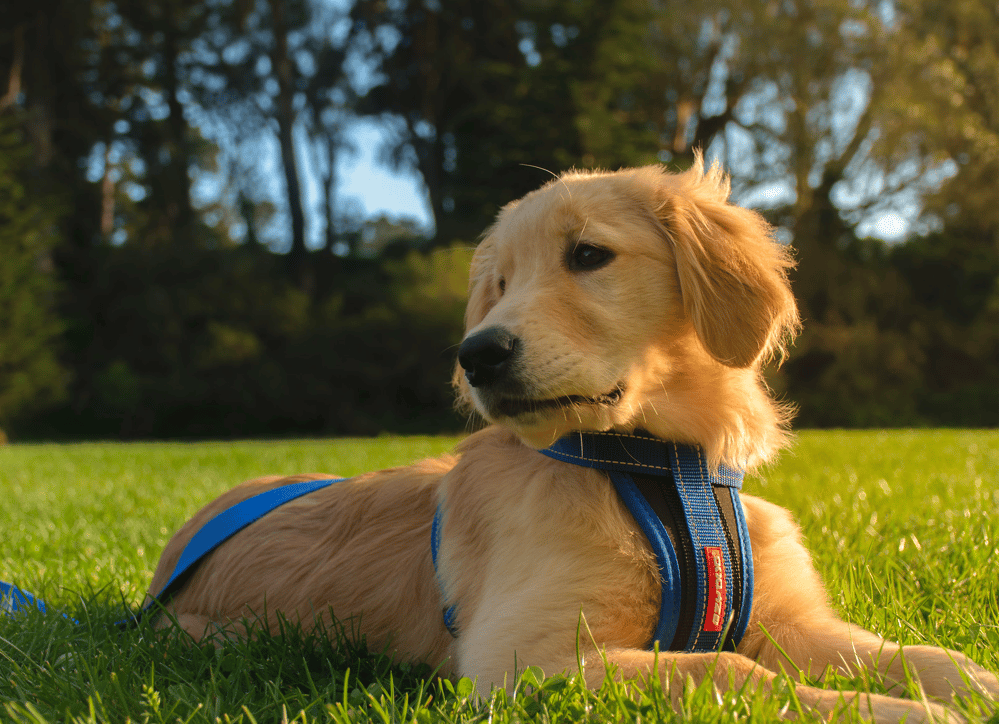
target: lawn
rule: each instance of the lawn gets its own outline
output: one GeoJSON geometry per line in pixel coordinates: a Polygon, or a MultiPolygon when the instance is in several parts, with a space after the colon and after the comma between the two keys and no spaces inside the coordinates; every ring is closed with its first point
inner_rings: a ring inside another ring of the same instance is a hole
{"type": "MultiPolygon", "coordinates": [[[[340,639],[336,630],[323,637],[289,627],[286,636],[227,644],[220,649],[185,645],[173,631],[114,628],[124,606],[140,602],[160,551],[174,530],[202,504],[242,479],[273,473],[316,472],[345,475],[406,462],[450,450],[455,438],[383,438],[364,440],[156,444],[14,445],[0,448],[0,493],[7,502],[0,516],[5,541],[0,551],[0,580],[15,581],[79,623],[56,614],[0,617],[0,717],[18,721],[194,722],[519,721],[673,720],[675,716],[657,690],[636,697],[610,681],[597,693],[582,690],[577,681],[528,669],[516,694],[471,695],[471,681],[441,681],[426,667],[390,667],[386,659],[340,639]]],[[[998,664],[998,440],[996,431],[805,431],[773,467],[747,479],[746,491],[780,503],[795,512],[835,605],[846,618],[900,642],[947,644],[995,671],[998,664]]],[[[680,718],[693,721],[772,721],[796,702],[790,690],[776,697],[717,695],[706,686],[686,693],[680,718]]],[[[830,679],[824,685],[880,691],[874,683],[830,679]]]]}

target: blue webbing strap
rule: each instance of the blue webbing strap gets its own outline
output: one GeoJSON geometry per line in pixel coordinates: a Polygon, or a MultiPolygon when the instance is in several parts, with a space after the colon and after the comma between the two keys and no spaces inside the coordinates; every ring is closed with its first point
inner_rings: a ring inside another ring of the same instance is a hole
{"type": "MultiPolygon", "coordinates": [[[[443,592],[444,588],[443,583],[438,573],[438,554],[441,538],[441,508],[438,504],[432,523],[431,549],[433,566],[439,589],[443,592]]],[[[457,623],[455,619],[456,615],[456,607],[454,605],[444,608],[443,615],[444,624],[452,637],[457,638],[458,634],[457,623]]]]}
{"type": "Polygon", "coordinates": [[[659,619],[649,648],[659,641],[663,649],[667,648],[675,637],[682,605],[681,595],[682,591],[680,567],[675,550],[661,521],[648,502],[629,475],[615,471],[609,471],[609,476],[619,495],[639,525],[653,549],[663,581],[659,619]]]}
{"type": "MultiPolygon", "coordinates": [[[[640,432],[630,435],[607,432],[589,432],[585,433],[573,433],[556,441],[550,447],[540,451],[549,457],[582,466],[596,469],[660,475],[673,471],[677,453],[684,455],[685,451],[701,458],[700,448],[667,442],[640,432]]],[[[722,464],[716,471],[709,471],[706,464],[703,471],[710,476],[713,484],[739,489],[742,485],[743,472],[722,464]]]]}
{"type": "Polygon", "coordinates": [[[142,609],[142,614],[153,606],[156,601],[164,602],[167,597],[175,592],[174,588],[187,573],[191,572],[206,556],[231,537],[273,510],[290,501],[343,480],[339,478],[300,482],[276,487],[246,499],[222,511],[203,525],[190,540],[182,552],[170,577],[162,589],[142,609]]]}
{"type": "Polygon", "coordinates": [[[749,622],[754,588],[754,578],[751,543],[747,524],[737,488],[730,488],[730,492],[735,518],[742,564],[742,600],[735,619],[730,627],[733,633],[733,641],[737,643],[742,640],[749,622]]]}
{"type": "Polygon", "coordinates": [[[734,611],[732,565],[725,533],[706,466],[699,449],[670,443],[674,478],[695,550],[694,562],[696,567],[698,586],[694,623],[684,650],[699,651],[712,651],[718,648],[730,612],[734,611]],[[724,580],[718,580],[716,573],[723,573],[717,563],[710,570],[709,559],[719,554],[722,558],[724,580]],[[725,600],[721,601],[719,589],[710,597],[712,586],[725,587],[725,600]],[[707,611],[710,599],[718,605],[707,611]]]}
{"type": "Polygon", "coordinates": [[[35,606],[40,612],[45,613],[46,609],[44,602],[27,592],[20,589],[12,584],[0,581],[0,612],[11,613],[15,613],[23,609],[35,606]]]}
{"type": "Polygon", "coordinates": [[[643,434],[625,435],[608,432],[589,432],[585,433],[573,433],[558,440],[548,448],[540,451],[549,457],[589,468],[656,475],[670,472],[671,462],[666,444],[661,440],[643,434]]]}
{"type": "MultiPolygon", "coordinates": [[[[179,588],[185,579],[206,556],[231,537],[273,510],[290,501],[345,479],[339,478],[294,483],[270,489],[242,501],[221,512],[204,524],[194,535],[183,550],[169,579],[162,589],[148,601],[141,611],[120,622],[119,626],[137,622],[140,617],[158,602],[162,603],[179,588]]],[[[33,604],[41,611],[46,612],[45,604],[30,594],[0,581],[0,609],[13,613],[25,606],[33,604]]]]}
{"type": "Polygon", "coordinates": [[[541,452],[549,457],[574,464],[607,471],[620,496],[648,539],[657,559],[663,584],[660,617],[653,640],[666,647],[674,640],[683,596],[695,596],[695,616],[684,651],[713,651],[719,647],[723,635],[731,628],[733,641],[738,643],[746,630],[752,601],[753,583],[752,559],[749,536],[738,493],[743,477],[742,472],[726,466],[710,471],[700,448],[666,442],[639,431],[631,436],[608,432],[572,433],[541,452]],[[697,591],[683,591],[676,552],[662,522],[635,485],[630,473],[671,477],[679,497],[687,529],[676,533],[690,536],[693,547],[697,591]],[[741,601],[734,601],[733,564],[723,521],[716,502],[713,485],[728,487],[735,516],[735,536],[741,559],[741,601]]]}

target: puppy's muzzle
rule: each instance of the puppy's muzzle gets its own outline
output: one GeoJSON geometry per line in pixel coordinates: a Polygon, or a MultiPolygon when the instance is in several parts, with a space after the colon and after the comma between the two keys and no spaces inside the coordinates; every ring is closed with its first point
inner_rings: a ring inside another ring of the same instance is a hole
{"type": "Polygon", "coordinates": [[[459,348],[458,361],[464,370],[467,381],[473,387],[487,386],[502,380],[508,371],[518,345],[518,339],[501,327],[494,326],[483,330],[465,339],[459,348]]]}

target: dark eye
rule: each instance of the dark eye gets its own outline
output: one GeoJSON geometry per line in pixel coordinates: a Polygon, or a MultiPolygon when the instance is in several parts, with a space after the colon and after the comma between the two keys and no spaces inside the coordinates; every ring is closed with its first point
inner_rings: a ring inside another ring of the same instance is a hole
{"type": "Polygon", "coordinates": [[[579,243],[571,250],[569,262],[570,269],[575,270],[593,270],[602,267],[614,258],[614,253],[607,249],[584,243],[579,243]]]}
{"type": "Polygon", "coordinates": [[[499,292],[501,296],[504,294],[506,286],[506,280],[501,276],[498,282],[498,286],[499,292]]]}

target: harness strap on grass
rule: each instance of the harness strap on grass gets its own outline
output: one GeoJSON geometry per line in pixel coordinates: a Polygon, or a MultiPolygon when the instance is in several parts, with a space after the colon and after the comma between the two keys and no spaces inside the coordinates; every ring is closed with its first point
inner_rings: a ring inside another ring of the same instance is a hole
{"type": "Polygon", "coordinates": [[[190,540],[182,552],[174,569],[166,584],[143,608],[139,615],[150,609],[156,602],[165,603],[184,583],[200,562],[226,540],[280,506],[304,495],[329,486],[345,479],[337,478],[293,483],[277,487],[248,498],[222,511],[203,525],[190,540]]]}
{"type": "Polygon", "coordinates": [[[46,609],[44,602],[27,592],[22,590],[10,583],[0,581],[0,611],[7,613],[15,613],[32,606],[36,607],[40,612],[45,613],[46,609]]]}
{"type": "MultiPolygon", "coordinates": [[[[242,501],[224,510],[205,523],[195,534],[183,550],[173,571],[164,587],[148,601],[140,611],[119,622],[120,626],[134,625],[152,606],[164,603],[179,590],[204,558],[231,537],[273,510],[290,501],[344,479],[340,478],[294,483],[270,489],[242,501]]],[[[34,605],[42,612],[46,611],[45,603],[11,584],[0,582],[0,609],[12,613],[16,612],[27,606],[34,605]]]]}

